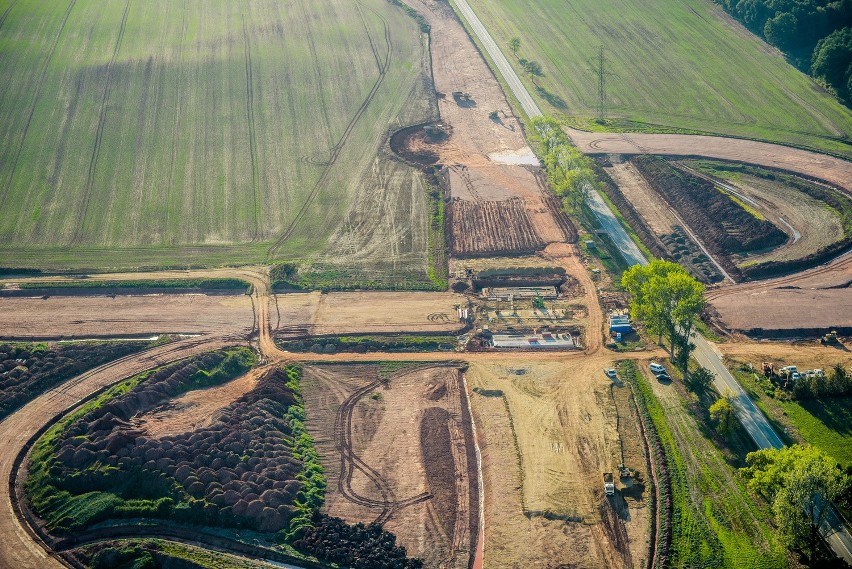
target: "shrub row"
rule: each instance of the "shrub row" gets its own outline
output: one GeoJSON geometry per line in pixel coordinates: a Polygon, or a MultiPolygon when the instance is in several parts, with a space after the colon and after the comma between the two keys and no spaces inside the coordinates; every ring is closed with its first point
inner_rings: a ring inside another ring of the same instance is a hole
{"type": "Polygon", "coordinates": [[[455,338],[450,336],[356,336],[352,337],[334,337],[311,340],[277,340],[278,346],[285,350],[299,353],[308,352],[331,354],[339,352],[345,352],[364,353],[372,351],[391,352],[410,352],[446,350],[452,349],[456,344],[455,338]]]}

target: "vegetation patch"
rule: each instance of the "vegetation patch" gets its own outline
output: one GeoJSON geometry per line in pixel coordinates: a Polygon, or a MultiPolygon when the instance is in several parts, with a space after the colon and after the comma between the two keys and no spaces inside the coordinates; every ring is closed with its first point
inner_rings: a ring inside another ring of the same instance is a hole
{"type": "Polygon", "coordinates": [[[46,282],[28,282],[20,283],[19,288],[23,290],[33,291],[46,290],[71,290],[75,289],[97,291],[107,290],[107,291],[127,289],[132,290],[142,289],[147,291],[152,290],[211,291],[249,291],[251,285],[244,280],[233,278],[210,278],[206,279],[180,279],[124,280],[111,281],[97,280],[54,281],[46,282]]]}
{"type": "Polygon", "coordinates": [[[283,292],[299,290],[342,291],[366,290],[423,291],[443,291],[447,290],[446,273],[446,265],[439,262],[436,257],[430,257],[430,265],[426,275],[408,271],[398,272],[390,271],[385,274],[360,268],[325,265],[321,263],[307,264],[300,264],[289,262],[273,265],[271,273],[272,286],[275,292],[283,292]]]}
{"type": "MultiPolygon", "coordinates": [[[[766,505],[755,499],[746,488],[745,482],[732,468],[715,445],[711,434],[705,425],[704,414],[696,411],[696,404],[662,402],[631,360],[620,365],[620,376],[632,383],[638,406],[645,419],[652,450],[656,455],[661,508],[660,536],[658,544],[658,566],[687,567],[743,567],[777,568],[787,566],[786,554],[779,547],[769,525],[764,521],[768,515],[766,505]],[[671,511],[670,518],[666,517],[667,508],[671,511]]],[[[679,389],[674,384],[665,389],[679,389]]]]}
{"type": "MultiPolygon", "coordinates": [[[[629,3],[613,0],[543,0],[532,3],[515,0],[469,0],[472,7],[499,46],[508,46],[512,37],[519,37],[524,58],[542,62],[547,71],[546,76],[530,76],[518,59],[509,56],[509,61],[546,114],[549,109],[558,116],[570,115],[571,122],[583,128],[662,132],[707,132],[813,148],[850,158],[852,149],[848,142],[852,132],[852,112],[756,37],[731,22],[722,9],[705,0],[686,0],[678,3],[662,0],[629,3]],[[599,63],[600,47],[604,46],[606,97],[603,126],[596,124],[600,114],[599,63]],[[557,97],[546,97],[536,86],[557,97]]],[[[748,8],[771,4],[781,11],[797,11],[802,7],[823,6],[829,2],[787,2],[741,0],[739,4],[748,8]]],[[[805,37],[816,28],[801,28],[805,37]]],[[[804,19],[799,26],[810,25],[804,19]]]]}
{"type": "Polygon", "coordinates": [[[340,336],[338,337],[312,338],[301,340],[277,340],[278,346],[285,350],[293,352],[309,352],[330,354],[340,352],[356,353],[379,352],[405,352],[448,351],[454,349],[458,343],[454,336],[340,336]]]}
{"type": "Polygon", "coordinates": [[[47,390],[75,376],[105,363],[149,348],[156,343],[140,341],[141,342],[92,342],[48,345],[44,343],[30,344],[0,344],[0,421],[15,410],[47,390]]]}

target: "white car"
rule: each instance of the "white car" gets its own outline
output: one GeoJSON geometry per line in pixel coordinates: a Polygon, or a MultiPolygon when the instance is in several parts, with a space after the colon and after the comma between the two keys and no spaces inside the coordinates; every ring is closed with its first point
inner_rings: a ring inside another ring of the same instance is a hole
{"type": "Polygon", "coordinates": [[[617,378],[617,373],[615,369],[613,368],[608,368],[610,369],[605,369],[605,373],[608,377],[613,378],[617,378]]]}
{"type": "Polygon", "coordinates": [[[664,366],[660,364],[653,362],[649,364],[650,371],[651,370],[655,375],[657,374],[664,373],[666,370],[664,366]]]}
{"type": "Polygon", "coordinates": [[[794,372],[790,375],[790,379],[793,381],[798,381],[800,378],[801,377],[799,373],[798,372],[794,372]]]}

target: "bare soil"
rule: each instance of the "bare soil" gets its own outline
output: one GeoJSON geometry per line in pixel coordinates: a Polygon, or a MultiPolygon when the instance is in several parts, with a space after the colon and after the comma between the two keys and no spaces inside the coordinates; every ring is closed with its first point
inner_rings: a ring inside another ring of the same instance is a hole
{"type": "Polygon", "coordinates": [[[196,294],[142,296],[52,296],[48,298],[12,297],[0,299],[0,334],[5,337],[19,339],[60,339],[139,336],[163,334],[215,334],[226,332],[246,335],[251,332],[254,322],[251,297],[244,295],[229,296],[196,294]]]}
{"type": "Polygon", "coordinates": [[[454,365],[417,365],[385,370],[379,365],[309,365],[304,367],[302,382],[308,426],[324,465],[329,483],[326,495],[326,513],[352,522],[381,522],[387,530],[393,532],[411,555],[422,558],[427,566],[466,569],[469,565],[478,529],[478,512],[475,462],[472,458],[472,434],[466,412],[465,394],[460,390],[460,370],[454,365]]]}
{"type": "Polygon", "coordinates": [[[180,397],[176,398],[144,415],[135,418],[132,422],[133,427],[140,429],[151,437],[159,438],[202,429],[211,425],[219,418],[217,413],[256,387],[259,379],[269,371],[268,366],[254,368],[248,373],[223,385],[206,389],[193,390],[180,397]]]}
{"type": "Polygon", "coordinates": [[[722,137],[668,134],[616,133],[596,133],[567,129],[574,144],[587,154],[650,154],[672,156],[706,157],[748,163],[799,174],[827,182],[852,194],[852,162],[826,155],[790,147],[755,141],[722,137]]]}
{"type": "MultiPolygon", "coordinates": [[[[611,472],[622,459],[619,421],[631,421],[629,411],[621,407],[613,395],[612,382],[605,377],[602,370],[613,363],[606,354],[562,363],[547,363],[516,359],[498,363],[475,362],[470,368],[467,379],[474,392],[471,397],[482,450],[486,497],[485,567],[555,566],[556,560],[570,567],[640,567],[648,557],[648,513],[642,494],[623,502],[609,501],[602,492],[602,473],[611,472]]],[[[631,466],[644,471],[643,450],[632,448],[629,443],[624,459],[639,461],[631,466]]]]}
{"type": "Polygon", "coordinates": [[[451,293],[413,292],[346,292],[326,293],[313,292],[309,293],[291,293],[275,295],[272,307],[272,329],[276,335],[289,336],[389,333],[450,333],[460,329],[465,325],[458,320],[455,305],[468,303],[463,296],[451,293]]]}
{"type": "Polygon", "coordinates": [[[453,199],[452,216],[453,252],[459,254],[517,254],[537,251],[552,242],[576,241],[576,230],[558,206],[554,207],[552,193],[541,183],[539,166],[524,165],[530,154],[520,123],[513,114],[498,82],[462,26],[449,4],[436,0],[411,0],[410,5],[424,16],[431,26],[431,48],[434,85],[440,95],[438,101],[442,124],[446,125],[450,133],[447,139],[424,145],[424,139],[416,139],[412,150],[428,162],[437,155],[436,162],[447,168],[446,179],[453,199]],[[506,218],[501,212],[508,207],[513,212],[506,218]],[[509,156],[527,157],[521,160],[505,159],[509,156]],[[510,205],[498,204],[506,200],[516,202],[510,205]],[[476,244],[466,243],[465,239],[474,239],[476,244]],[[463,205],[456,205],[457,198],[463,205]]]}
{"type": "Polygon", "coordinates": [[[729,330],[757,335],[779,336],[812,335],[829,329],[852,330],[852,305],[849,286],[852,282],[852,254],[847,254],[830,263],[792,276],[719,288],[708,292],[707,299],[711,310],[721,326],[729,330]]]}

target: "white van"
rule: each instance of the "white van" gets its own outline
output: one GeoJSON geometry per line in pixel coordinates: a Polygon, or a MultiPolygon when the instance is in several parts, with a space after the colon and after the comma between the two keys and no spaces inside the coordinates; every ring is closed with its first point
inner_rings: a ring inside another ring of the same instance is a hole
{"type": "Polygon", "coordinates": [[[649,364],[649,367],[654,374],[658,374],[663,373],[666,371],[664,366],[660,364],[653,362],[649,364]]]}

